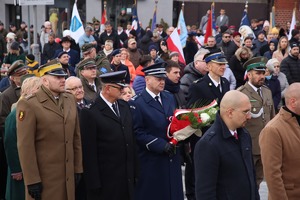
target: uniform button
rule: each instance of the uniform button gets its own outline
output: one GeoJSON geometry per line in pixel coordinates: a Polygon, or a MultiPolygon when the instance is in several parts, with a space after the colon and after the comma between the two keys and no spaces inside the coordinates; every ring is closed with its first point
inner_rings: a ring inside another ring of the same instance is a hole
{"type": "Polygon", "coordinates": [[[170,162],[172,162],[172,159],[170,159],[170,162]]]}
{"type": "Polygon", "coordinates": [[[66,162],[68,162],[68,159],[66,159],[66,162]]]}
{"type": "Polygon", "coordinates": [[[70,178],[65,179],[68,181],[69,179],[70,178]]]}
{"type": "Polygon", "coordinates": [[[127,147],[130,145],[126,144],[127,147]]]}
{"type": "Polygon", "coordinates": [[[68,142],[69,141],[66,141],[66,145],[68,142]]]}

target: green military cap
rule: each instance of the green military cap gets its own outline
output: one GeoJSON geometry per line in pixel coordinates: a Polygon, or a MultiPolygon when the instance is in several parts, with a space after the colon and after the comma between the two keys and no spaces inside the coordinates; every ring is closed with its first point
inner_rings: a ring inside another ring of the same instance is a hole
{"type": "Polygon", "coordinates": [[[77,64],[77,67],[79,71],[84,69],[89,68],[96,67],[95,60],[92,58],[88,58],[86,59],[85,59],[81,61],[77,64]]]}
{"type": "Polygon", "coordinates": [[[91,22],[86,22],[86,26],[92,26],[94,24],[91,22]]]}
{"type": "Polygon", "coordinates": [[[92,48],[96,48],[94,44],[89,43],[87,43],[85,44],[81,47],[82,54],[83,53],[89,52],[92,48]]]}
{"type": "Polygon", "coordinates": [[[266,69],[266,64],[268,60],[266,57],[255,57],[250,59],[246,62],[245,62],[243,66],[246,70],[248,72],[252,70],[261,71],[265,71],[266,69]]]}
{"type": "Polygon", "coordinates": [[[17,61],[13,62],[9,69],[8,68],[7,75],[10,76],[12,75],[19,76],[26,74],[27,70],[27,68],[22,60],[15,60],[17,61]]]}
{"type": "Polygon", "coordinates": [[[43,65],[41,65],[38,69],[38,73],[39,71],[40,77],[41,77],[45,75],[59,76],[63,76],[66,77],[67,75],[63,68],[61,64],[57,59],[54,59],[49,62],[43,65]]]}

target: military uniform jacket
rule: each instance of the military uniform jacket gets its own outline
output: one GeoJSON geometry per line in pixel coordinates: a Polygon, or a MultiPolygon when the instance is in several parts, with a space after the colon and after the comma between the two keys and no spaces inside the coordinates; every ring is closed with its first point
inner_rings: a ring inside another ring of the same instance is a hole
{"type": "Polygon", "coordinates": [[[11,108],[12,104],[17,102],[20,96],[20,87],[17,87],[14,83],[10,83],[12,84],[1,94],[0,95],[0,125],[2,132],[4,129],[4,125],[6,117],[8,116],[11,111],[11,108]]]}
{"type": "Polygon", "coordinates": [[[101,199],[118,200],[128,200],[133,199],[133,193],[135,181],[137,177],[137,160],[136,145],[133,130],[133,125],[132,118],[128,103],[122,100],[118,100],[118,105],[121,118],[118,118],[115,114],[102,98],[99,95],[89,109],[85,108],[81,110],[80,117],[80,124],[83,148],[84,178],[89,198],[89,200],[93,199],[97,200],[101,199]]]}
{"type": "MultiPolygon", "coordinates": [[[[75,192],[74,173],[82,173],[82,158],[81,141],[76,104],[75,99],[72,94],[65,93],[61,93],[59,97],[59,106],[54,102],[54,98],[49,95],[50,91],[42,86],[36,94],[30,97],[22,99],[17,103],[17,142],[20,161],[24,178],[25,185],[29,185],[41,182],[43,186],[42,196],[41,199],[46,200],[75,200],[75,192]]],[[[32,199],[26,190],[26,200],[32,200],[32,199]]]]}
{"type": "Polygon", "coordinates": [[[253,155],[260,155],[260,149],[258,141],[259,139],[259,135],[261,131],[265,126],[275,115],[274,105],[271,91],[265,85],[261,86],[261,91],[263,98],[261,98],[258,94],[247,82],[244,86],[241,86],[238,90],[245,94],[249,97],[251,105],[251,119],[247,122],[246,127],[250,134],[252,139],[253,151],[253,155]]]}
{"type": "Polygon", "coordinates": [[[134,131],[139,149],[140,173],[139,180],[136,187],[135,200],[183,200],[183,191],[180,158],[178,152],[172,157],[169,157],[164,151],[164,147],[169,140],[167,137],[167,128],[170,122],[168,117],[172,116],[175,109],[175,100],[171,93],[164,91],[160,92],[160,97],[162,101],[162,106],[144,89],[141,94],[135,97],[130,103],[131,110],[133,114],[134,126],[134,131]]]}
{"type": "Polygon", "coordinates": [[[100,82],[98,78],[95,78],[94,82],[96,86],[97,91],[97,93],[91,85],[90,86],[88,82],[82,75],[81,78],[80,77],[83,86],[84,92],[84,98],[90,102],[93,102],[96,98],[99,93],[100,89],[100,82]]]}
{"type": "Polygon", "coordinates": [[[222,88],[222,92],[220,92],[219,88],[217,88],[209,77],[207,73],[204,77],[197,80],[193,82],[189,89],[187,100],[187,107],[193,107],[195,103],[199,103],[199,100],[207,100],[211,101],[216,100],[219,104],[221,100],[226,92],[230,90],[230,85],[227,79],[223,77],[220,77],[221,86],[222,88]]]}

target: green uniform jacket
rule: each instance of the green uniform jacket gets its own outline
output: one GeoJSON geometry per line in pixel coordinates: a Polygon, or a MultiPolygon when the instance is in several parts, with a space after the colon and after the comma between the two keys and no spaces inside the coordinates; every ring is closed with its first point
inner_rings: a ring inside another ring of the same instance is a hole
{"type": "Polygon", "coordinates": [[[4,141],[6,157],[8,165],[7,183],[6,194],[6,200],[24,200],[25,198],[25,192],[24,183],[23,179],[19,181],[12,179],[11,173],[17,173],[22,172],[22,170],[20,164],[17,146],[17,142],[16,121],[16,109],[13,109],[6,119],[5,124],[5,132],[4,141]]]}

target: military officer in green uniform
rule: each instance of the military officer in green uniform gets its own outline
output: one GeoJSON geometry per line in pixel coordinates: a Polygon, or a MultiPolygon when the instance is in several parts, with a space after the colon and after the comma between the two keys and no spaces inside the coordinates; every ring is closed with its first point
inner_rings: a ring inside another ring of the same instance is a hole
{"type": "Polygon", "coordinates": [[[249,97],[251,104],[251,119],[247,122],[246,128],[249,132],[251,136],[252,140],[252,149],[254,164],[256,172],[256,180],[258,188],[263,179],[263,168],[261,159],[259,143],[258,144],[259,136],[260,132],[265,126],[275,115],[274,105],[272,97],[272,93],[268,87],[264,85],[266,64],[267,60],[265,57],[255,57],[250,59],[242,66],[246,68],[248,80],[244,85],[237,89],[249,97]]]}
{"type": "Polygon", "coordinates": [[[99,75],[109,72],[112,72],[112,70],[110,66],[110,63],[108,59],[104,53],[102,52],[101,54],[100,51],[97,55],[96,50],[96,46],[92,44],[88,43],[90,44],[84,44],[81,49],[82,53],[84,59],[90,58],[94,59],[97,66],[98,71],[97,69],[99,75]]]}

